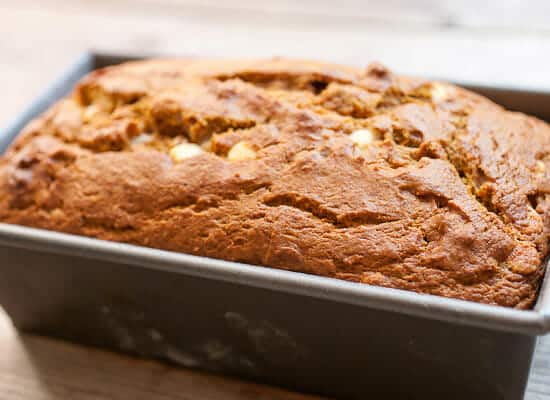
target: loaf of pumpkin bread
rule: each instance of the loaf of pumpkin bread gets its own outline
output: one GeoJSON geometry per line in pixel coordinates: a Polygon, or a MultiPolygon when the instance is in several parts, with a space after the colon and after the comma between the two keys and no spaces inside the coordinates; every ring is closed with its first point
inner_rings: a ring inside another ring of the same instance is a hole
{"type": "Polygon", "coordinates": [[[550,128],[546,123],[520,113],[507,111],[485,98],[450,84],[396,76],[380,64],[357,68],[315,62],[275,59],[246,61],[212,60],[147,60],[100,69],[85,77],[70,94],[26,127],[0,160],[0,221],[133,244],[376,285],[517,308],[529,308],[534,303],[544,271],[550,224],[550,128]]]}

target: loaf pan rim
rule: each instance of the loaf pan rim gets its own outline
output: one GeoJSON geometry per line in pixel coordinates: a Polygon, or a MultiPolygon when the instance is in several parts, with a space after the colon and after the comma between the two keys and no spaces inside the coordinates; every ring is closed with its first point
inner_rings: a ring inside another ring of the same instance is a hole
{"type": "MultiPolygon", "coordinates": [[[[550,318],[548,301],[532,310],[521,310],[426,294],[421,294],[405,290],[381,287],[302,273],[240,263],[128,244],[16,225],[0,223],[0,245],[62,255],[80,257],[187,275],[207,279],[211,279],[323,299],[443,321],[486,328],[495,330],[521,333],[531,335],[540,335],[550,332],[550,318]]],[[[549,280],[545,279],[544,293],[548,289],[549,280]]]]}

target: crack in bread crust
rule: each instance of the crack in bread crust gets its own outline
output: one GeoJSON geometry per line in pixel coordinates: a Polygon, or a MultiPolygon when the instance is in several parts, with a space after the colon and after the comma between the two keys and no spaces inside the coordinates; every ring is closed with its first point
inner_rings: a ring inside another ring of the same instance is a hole
{"type": "Polygon", "coordinates": [[[74,92],[28,125],[0,160],[0,221],[8,222],[201,255],[480,302],[527,309],[533,304],[542,278],[550,228],[550,184],[547,171],[550,166],[550,127],[534,118],[508,111],[484,98],[452,85],[398,76],[376,62],[363,69],[316,62],[276,59],[244,61],[216,60],[156,60],[132,62],[95,71],[81,81],[74,92]]]}

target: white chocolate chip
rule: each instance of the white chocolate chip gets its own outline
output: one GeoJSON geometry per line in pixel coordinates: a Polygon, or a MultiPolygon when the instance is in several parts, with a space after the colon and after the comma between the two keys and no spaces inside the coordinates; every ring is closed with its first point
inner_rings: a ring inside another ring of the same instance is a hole
{"type": "Polygon", "coordinates": [[[541,175],[545,174],[546,170],[546,166],[544,162],[539,160],[536,162],[536,166],[535,169],[537,173],[541,175]]]}
{"type": "Polygon", "coordinates": [[[134,145],[145,144],[150,142],[153,140],[153,136],[150,134],[143,133],[135,137],[131,140],[131,143],[134,145]]]}
{"type": "Polygon", "coordinates": [[[173,147],[170,151],[170,156],[174,162],[180,162],[184,160],[204,153],[201,147],[195,144],[191,143],[183,143],[173,147]]]}
{"type": "Polygon", "coordinates": [[[438,103],[444,102],[448,97],[449,93],[449,91],[447,87],[439,83],[433,83],[432,86],[430,94],[433,102],[438,103]]]}
{"type": "Polygon", "coordinates": [[[367,129],[360,129],[351,133],[350,138],[354,143],[355,145],[361,149],[362,149],[366,148],[369,144],[373,142],[375,138],[375,136],[371,130],[367,129]]]}
{"type": "Polygon", "coordinates": [[[84,109],[82,113],[82,117],[83,121],[88,122],[90,122],[95,116],[101,112],[101,108],[96,105],[90,105],[84,109]]]}
{"type": "Polygon", "coordinates": [[[228,153],[227,157],[229,161],[233,161],[250,160],[256,158],[256,152],[252,148],[247,142],[241,141],[233,146],[228,153]]]}

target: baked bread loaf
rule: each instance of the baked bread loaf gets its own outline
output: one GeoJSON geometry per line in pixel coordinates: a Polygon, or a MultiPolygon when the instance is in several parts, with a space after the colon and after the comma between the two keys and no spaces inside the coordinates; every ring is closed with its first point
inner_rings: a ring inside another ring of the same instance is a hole
{"type": "Polygon", "coordinates": [[[276,59],[248,61],[203,60],[156,60],[132,62],[95,71],[81,81],[72,94],[30,123],[0,160],[0,221],[193,254],[480,302],[519,308],[532,307],[543,275],[550,223],[550,128],[546,123],[520,113],[510,112],[480,96],[450,84],[396,76],[379,64],[356,68],[313,62],[276,59]]]}

